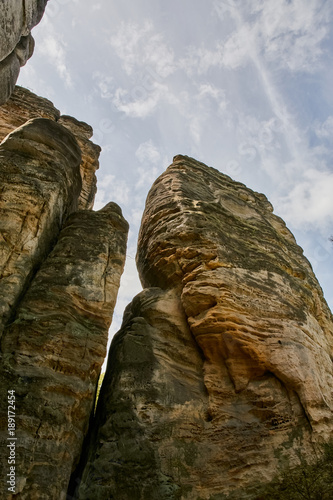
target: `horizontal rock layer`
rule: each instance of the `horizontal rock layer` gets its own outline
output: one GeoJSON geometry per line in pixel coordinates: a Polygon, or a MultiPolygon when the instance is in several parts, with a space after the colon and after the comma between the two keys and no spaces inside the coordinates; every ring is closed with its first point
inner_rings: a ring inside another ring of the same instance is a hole
{"type": "Polygon", "coordinates": [[[85,123],[67,115],[61,115],[58,109],[55,108],[52,102],[47,99],[38,96],[23,87],[16,86],[11,98],[4,105],[0,107],[0,140],[3,140],[11,132],[33,118],[46,118],[57,121],[72,132],[79,144],[81,151],[82,158],[80,168],[82,182],[82,186],[78,204],[79,209],[92,209],[97,189],[96,186],[97,182],[95,173],[99,166],[98,160],[101,148],[90,140],[93,134],[92,127],[85,123]]]}
{"type": "Polygon", "coordinates": [[[264,494],[264,487],[274,476],[277,470],[297,463],[298,454],[311,458],[318,443],[331,439],[333,424],[333,323],[331,314],[309,263],[282,220],[272,213],[272,207],[265,197],[209,167],[188,157],[176,156],[171,166],[157,179],[148,195],[139,236],[137,259],[140,276],[145,289],[126,310],[122,328],[113,340],[107,372],[105,376],[82,475],[75,478],[79,484],[75,497],[81,500],[90,498],[126,500],[171,499],[254,499],[264,494]]]}
{"type": "Polygon", "coordinates": [[[15,388],[18,412],[16,420],[17,432],[17,443],[16,452],[19,458],[16,469],[17,486],[16,493],[23,499],[65,499],[70,475],[79,459],[82,445],[93,409],[96,386],[105,355],[109,328],[124,265],[128,227],[117,205],[111,203],[98,212],[80,211],[70,215],[60,233],[55,247],[43,263],[16,311],[15,319],[5,331],[1,344],[2,360],[2,385],[15,388]]]}
{"type": "MultiPolygon", "coordinates": [[[[107,338],[125,259],[128,227],[117,204],[111,203],[99,211],[79,210],[81,204],[90,206],[92,202],[93,178],[86,180],[85,200],[82,196],[82,149],[87,156],[89,138],[93,131],[89,126],[70,117],[57,117],[48,102],[45,106],[47,117],[29,119],[29,108],[24,101],[23,108],[28,111],[23,118],[24,123],[6,136],[0,146],[0,322],[1,329],[0,384],[5,396],[8,390],[15,390],[15,434],[16,440],[15,493],[8,490],[8,413],[7,397],[0,402],[0,456],[1,468],[4,472],[0,479],[1,499],[65,499],[70,477],[80,458],[82,447],[93,412],[98,378],[106,352],[107,338]]],[[[96,159],[90,158],[89,174],[96,159]]],[[[20,113],[11,115],[14,124],[20,113]]]]}
{"type": "Polygon", "coordinates": [[[12,132],[0,146],[0,274],[1,278],[0,299],[0,334],[13,313],[15,307],[40,263],[50,251],[55,242],[64,220],[70,212],[77,210],[77,201],[81,188],[81,179],[79,169],[81,153],[75,138],[66,128],[48,119],[36,118],[12,132]]]}

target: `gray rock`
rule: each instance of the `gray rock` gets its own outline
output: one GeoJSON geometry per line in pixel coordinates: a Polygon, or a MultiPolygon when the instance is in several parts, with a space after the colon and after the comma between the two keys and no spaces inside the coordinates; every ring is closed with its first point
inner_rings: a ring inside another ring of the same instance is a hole
{"type": "Polygon", "coordinates": [[[0,28],[0,105],[4,104],[9,98],[14,89],[16,81],[18,77],[20,69],[33,54],[34,46],[34,41],[30,33],[31,29],[38,24],[42,17],[46,6],[47,0],[2,0],[1,5],[0,28]]]}

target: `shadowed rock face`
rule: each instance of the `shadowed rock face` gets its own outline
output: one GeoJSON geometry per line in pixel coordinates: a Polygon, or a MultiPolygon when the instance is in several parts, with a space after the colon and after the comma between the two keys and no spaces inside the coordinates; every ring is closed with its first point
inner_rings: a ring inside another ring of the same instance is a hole
{"type": "Polygon", "coordinates": [[[0,32],[0,105],[4,104],[9,98],[13,90],[20,71],[20,67],[25,65],[28,59],[32,56],[34,48],[34,40],[30,32],[40,21],[43,15],[48,0],[2,0],[1,5],[0,32]]]}
{"type": "Polygon", "coordinates": [[[256,193],[217,171],[188,157],[176,156],[171,166],[157,179],[148,195],[139,236],[137,263],[144,289],[126,310],[122,328],[112,343],[109,364],[96,414],[88,456],[76,497],[80,499],[196,499],[255,498],[264,484],[272,479],[278,467],[295,462],[299,449],[306,456],[312,456],[315,443],[331,438],[333,423],[333,326],[332,317],[310,265],[282,220],[272,213],[272,207],[264,195],[256,193]]]}
{"type": "MultiPolygon", "coordinates": [[[[8,491],[5,473],[0,480],[1,498],[34,500],[41,499],[65,499],[70,476],[79,461],[82,446],[93,411],[98,377],[106,352],[107,338],[125,259],[128,226],[116,204],[110,203],[96,213],[90,210],[78,210],[82,192],[81,163],[83,141],[77,140],[74,134],[83,136],[81,123],[65,116],[66,127],[49,118],[34,118],[9,134],[0,145],[0,277],[1,344],[0,383],[4,395],[9,390],[15,390],[16,454],[16,484],[15,495],[8,491]]],[[[8,471],[7,401],[5,396],[0,404],[0,454],[1,470],[8,471]]]]}

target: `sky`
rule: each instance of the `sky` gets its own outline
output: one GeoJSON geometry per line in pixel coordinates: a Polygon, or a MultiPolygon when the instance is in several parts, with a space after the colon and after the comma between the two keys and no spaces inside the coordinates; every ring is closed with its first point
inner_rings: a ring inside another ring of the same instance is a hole
{"type": "Polygon", "coordinates": [[[137,235],[147,193],[153,182],[167,167],[176,154],[189,155],[245,184],[253,190],[264,193],[273,204],[275,213],[283,218],[311,263],[329,305],[333,310],[333,243],[328,240],[333,232],[333,3],[328,0],[123,0],[49,0],[43,19],[32,31],[36,44],[34,54],[22,70],[17,83],[52,101],[62,114],[68,114],[88,123],[94,128],[93,140],[102,147],[95,210],[112,201],[118,202],[130,226],[126,267],[122,279],[110,337],[119,329],[124,308],[141,289],[135,266],[137,235]]]}

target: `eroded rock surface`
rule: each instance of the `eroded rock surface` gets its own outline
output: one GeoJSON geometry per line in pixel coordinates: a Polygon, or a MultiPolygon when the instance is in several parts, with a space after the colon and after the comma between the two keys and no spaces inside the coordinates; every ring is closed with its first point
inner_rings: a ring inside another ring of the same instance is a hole
{"type": "Polygon", "coordinates": [[[96,186],[97,182],[95,173],[99,166],[99,156],[101,148],[90,140],[93,134],[93,130],[91,126],[70,116],[60,114],[59,110],[55,108],[52,102],[47,99],[41,97],[22,87],[16,86],[11,98],[4,105],[0,107],[0,140],[2,140],[10,133],[28,121],[34,118],[47,118],[58,122],[72,132],[79,144],[81,151],[82,158],[80,168],[82,182],[82,186],[78,204],[79,209],[92,209],[95,196],[97,190],[96,186]]]}
{"type": "Polygon", "coordinates": [[[74,135],[61,125],[45,118],[38,118],[30,121],[7,136],[0,146],[0,268],[1,272],[0,305],[0,334],[13,312],[31,277],[54,244],[67,214],[78,209],[78,197],[81,190],[81,180],[79,168],[81,160],[81,152],[74,135]]]}
{"type": "Polygon", "coordinates": [[[0,105],[6,102],[9,98],[14,88],[20,69],[33,54],[34,46],[34,41],[31,32],[32,28],[39,23],[43,15],[48,0],[2,0],[1,5],[0,30],[0,105]]]}
{"type": "Polygon", "coordinates": [[[61,231],[54,248],[42,265],[16,311],[15,319],[5,331],[1,344],[2,358],[2,384],[15,388],[17,412],[17,441],[16,494],[22,499],[65,499],[70,475],[79,460],[82,445],[93,409],[95,392],[101,366],[105,358],[108,332],[124,265],[128,226],[117,205],[111,203],[99,211],[79,211],[70,215],[61,231]]]}
{"type": "MultiPolygon", "coordinates": [[[[116,204],[110,203],[97,212],[79,208],[92,206],[95,191],[94,168],[98,162],[99,148],[90,143],[91,127],[70,117],[59,117],[49,101],[44,104],[41,118],[36,110],[17,100],[14,114],[9,114],[13,131],[6,136],[0,147],[0,384],[4,396],[0,404],[0,459],[2,474],[0,481],[1,499],[50,500],[66,499],[69,480],[80,459],[83,443],[93,414],[98,377],[105,357],[108,334],[125,260],[128,225],[116,204]],[[15,391],[15,491],[8,490],[9,423],[7,391],[15,391]],[[82,156],[86,158],[87,171],[82,175],[82,156]]],[[[35,104],[41,100],[29,92],[29,96],[35,104]]]]}
{"type": "Polygon", "coordinates": [[[265,483],[272,479],[278,468],[297,462],[297,453],[312,457],[316,443],[331,438],[333,425],[333,323],[331,314],[309,263],[282,220],[272,213],[272,207],[265,197],[209,167],[188,157],[176,156],[171,166],[155,182],[148,196],[139,237],[137,260],[140,276],[145,290],[135,298],[125,314],[122,328],[112,343],[110,359],[93,428],[88,456],[76,497],[82,500],[90,498],[126,500],[170,499],[209,500],[256,498],[265,483]]]}

